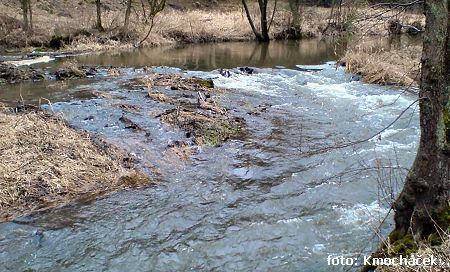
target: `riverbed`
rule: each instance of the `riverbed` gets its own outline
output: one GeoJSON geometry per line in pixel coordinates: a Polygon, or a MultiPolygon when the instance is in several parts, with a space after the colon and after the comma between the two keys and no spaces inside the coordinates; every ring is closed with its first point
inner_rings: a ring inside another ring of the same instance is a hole
{"type": "MultiPolygon", "coordinates": [[[[62,208],[0,224],[0,271],[343,271],[349,267],[329,267],[326,256],[356,256],[367,254],[377,246],[379,232],[384,234],[392,228],[389,206],[415,156],[419,132],[418,109],[413,103],[417,98],[398,89],[365,84],[336,64],[333,44],[315,41],[308,43],[275,43],[263,46],[253,43],[202,45],[173,49],[160,49],[113,54],[77,56],[78,63],[93,65],[113,65],[123,67],[119,76],[102,75],[91,79],[69,81],[60,87],[48,88],[54,82],[26,83],[8,87],[0,92],[0,101],[15,103],[19,92],[27,102],[39,103],[39,98],[44,97],[53,103],[43,106],[50,111],[59,112],[74,126],[100,136],[132,153],[144,169],[159,185],[144,189],[121,191],[94,201],[75,203],[62,208]],[[198,146],[193,149],[188,159],[182,159],[167,148],[172,142],[188,140],[184,132],[162,123],[156,116],[172,106],[146,98],[147,88],[123,84],[128,81],[143,78],[146,73],[143,67],[162,74],[166,73],[212,79],[216,87],[226,90],[215,96],[218,102],[234,115],[246,121],[246,136],[242,139],[234,139],[217,146],[198,146]],[[138,124],[142,131],[129,131],[119,119],[124,116],[138,124]],[[253,73],[243,73],[238,67],[252,67],[253,73]],[[101,97],[89,95],[93,90],[109,95],[101,97]],[[127,105],[139,111],[128,111],[116,105],[127,105]],[[361,144],[347,144],[369,138],[361,144]]],[[[57,67],[64,59],[41,66],[57,67]]]]}

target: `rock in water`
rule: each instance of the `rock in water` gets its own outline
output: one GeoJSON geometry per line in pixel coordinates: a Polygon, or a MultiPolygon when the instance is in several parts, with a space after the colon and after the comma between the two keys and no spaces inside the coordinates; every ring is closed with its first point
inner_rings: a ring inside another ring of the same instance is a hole
{"type": "Polygon", "coordinates": [[[231,77],[231,72],[227,70],[223,69],[220,69],[219,72],[223,77],[227,77],[227,78],[231,77]]]}

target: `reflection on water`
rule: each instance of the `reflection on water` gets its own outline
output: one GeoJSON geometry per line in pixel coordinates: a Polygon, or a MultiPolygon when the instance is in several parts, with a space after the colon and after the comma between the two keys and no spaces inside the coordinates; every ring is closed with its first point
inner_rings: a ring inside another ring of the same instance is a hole
{"type": "Polygon", "coordinates": [[[75,99],[86,99],[94,97],[89,88],[84,88],[81,84],[93,81],[89,80],[79,79],[81,80],[56,81],[52,80],[48,81],[31,82],[9,85],[5,86],[5,89],[0,89],[0,102],[12,106],[14,106],[23,102],[27,104],[40,104],[38,103],[46,104],[48,103],[47,98],[53,103],[55,102],[68,101],[75,99]]]}
{"type": "MultiPolygon", "coordinates": [[[[167,47],[147,48],[124,52],[93,54],[76,56],[76,59],[80,65],[141,67],[146,66],[168,66],[191,70],[209,71],[220,68],[233,68],[241,66],[266,67],[282,66],[292,68],[299,64],[317,64],[336,59],[336,46],[331,40],[325,41],[315,40],[275,42],[268,43],[246,42],[220,43],[188,45],[180,47],[167,47]]],[[[0,90],[0,103],[13,104],[23,100],[26,103],[39,103],[40,98],[45,98],[54,102],[67,101],[75,99],[90,98],[84,97],[85,93],[79,91],[76,86],[90,82],[93,79],[83,80],[32,82],[27,82],[19,84],[7,85],[0,90]]],[[[36,68],[53,70],[61,66],[68,58],[55,60],[54,62],[35,65],[36,68]]]]}
{"type": "Polygon", "coordinates": [[[95,55],[87,55],[78,57],[79,61],[86,64],[99,65],[132,66],[168,66],[177,67],[190,70],[201,70],[206,71],[221,68],[232,68],[240,66],[269,67],[282,66],[290,68],[294,67],[299,64],[319,64],[327,61],[336,59],[335,46],[332,41],[319,40],[292,41],[276,41],[269,43],[242,42],[187,45],[180,47],[167,47],[149,48],[126,52],[122,52],[115,54],[108,53],[95,55]]]}
{"type": "MultiPolygon", "coordinates": [[[[77,58],[82,64],[99,65],[130,66],[165,66],[176,67],[188,70],[208,71],[220,68],[233,68],[243,66],[248,66],[264,68],[270,68],[281,66],[288,68],[295,68],[295,65],[310,65],[321,64],[327,61],[336,60],[343,51],[344,44],[330,39],[312,39],[297,41],[273,41],[269,43],[245,42],[240,42],[185,45],[181,47],[168,47],[148,48],[113,54],[109,53],[81,56],[77,58]]],[[[381,38],[364,38],[367,43],[384,47],[388,49],[408,45],[414,45],[422,43],[420,36],[397,36],[381,38]]]]}
{"type": "MultiPolygon", "coordinates": [[[[218,43],[185,45],[180,47],[167,47],[147,48],[124,52],[109,52],[98,54],[88,54],[75,57],[80,65],[141,67],[146,66],[166,66],[182,68],[186,70],[207,71],[222,68],[232,68],[246,66],[265,68],[273,68],[277,67],[294,68],[298,65],[315,65],[338,59],[345,45],[334,40],[326,39],[322,40],[316,39],[297,41],[273,41],[269,43],[245,42],[218,43]]],[[[49,99],[53,102],[68,101],[78,97],[81,93],[73,87],[87,83],[92,80],[86,80],[68,81],[63,83],[59,82],[27,82],[20,84],[1,86],[0,95],[0,102],[12,104],[23,99],[27,103],[38,103],[41,97],[49,99]]],[[[381,46],[387,49],[408,45],[421,44],[421,39],[419,35],[414,37],[402,35],[389,38],[365,38],[366,42],[372,45],[381,46]]],[[[43,68],[53,70],[61,66],[68,58],[48,63],[35,65],[39,68],[43,68]]],[[[81,91],[82,96],[86,95],[81,91]]]]}

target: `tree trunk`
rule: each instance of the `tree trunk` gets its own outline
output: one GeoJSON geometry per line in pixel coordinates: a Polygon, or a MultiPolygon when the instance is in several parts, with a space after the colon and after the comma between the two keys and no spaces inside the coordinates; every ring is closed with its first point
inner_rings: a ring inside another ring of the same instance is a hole
{"type": "Polygon", "coordinates": [[[28,31],[29,29],[28,12],[28,8],[29,8],[28,4],[28,0],[21,0],[22,9],[23,21],[23,29],[24,31],[28,31]]]}
{"type": "Polygon", "coordinates": [[[261,31],[262,41],[268,41],[270,40],[268,32],[267,10],[267,8],[268,0],[258,0],[259,5],[260,9],[260,15],[261,27],[261,31]]]}
{"type": "Polygon", "coordinates": [[[28,2],[29,19],[29,27],[32,32],[33,29],[32,15],[32,11],[31,0],[27,0],[28,2]]]}
{"type": "Polygon", "coordinates": [[[247,5],[246,0],[242,0],[242,3],[246,13],[247,18],[254,34],[257,39],[257,40],[262,41],[263,39],[261,35],[257,30],[251,17],[250,12],[247,5]]]}
{"type": "Polygon", "coordinates": [[[129,23],[130,13],[131,15],[132,0],[127,0],[127,4],[126,9],[124,23],[122,31],[122,35],[125,37],[126,36],[128,32],[129,23]]]}
{"type": "Polygon", "coordinates": [[[101,0],[96,0],[97,17],[96,28],[100,31],[104,31],[104,29],[102,25],[101,16],[101,0]]]}
{"type": "Polygon", "coordinates": [[[268,0],[258,0],[259,7],[260,11],[260,20],[261,32],[258,32],[251,17],[246,0],[242,0],[242,3],[248,20],[254,34],[258,41],[265,42],[270,41],[269,34],[268,35],[269,30],[267,18],[267,8],[268,0]]]}
{"type": "Polygon", "coordinates": [[[424,11],[426,18],[426,26],[423,41],[422,70],[419,96],[421,136],[417,155],[413,165],[408,174],[403,190],[394,204],[395,216],[395,230],[403,235],[410,231],[419,239],[437,231],[435,223],[440,221],[436,216],[448,208],[450,185],[449,169],[450,159],[450,68],[449,59],[450,55],[449,42],[449,12],[449,0],[425,0],[424,11]]]}
{"type": "Polygon", "coordinates": [[[288,0],[289,4],[290,10],[292,14],[293,21],[292,22],[292,26],[295,28],[299,28],[300,24],[300,17],[299,10],[300,0],[288,0]]]}

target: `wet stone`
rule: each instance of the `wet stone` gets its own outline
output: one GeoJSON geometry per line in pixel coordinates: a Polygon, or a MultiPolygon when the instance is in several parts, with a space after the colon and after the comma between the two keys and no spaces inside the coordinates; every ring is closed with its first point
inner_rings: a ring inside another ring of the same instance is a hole
{"type": "Polygon", "coordinates": [[[45,73],[41,70],[26,66],[20,66],[18,67],[14,65],[10,64],[0,63],[0,83],[13,83],[31,80],[36,81],[46,79],[45,73]]]}
{"type": "Polygon", "coordinates": [[[142,131],[143,129],[137,124],[128,118],[124,116],[123,116],[119,118],[119,122],[120,121],[125,125],[125,129],[131,129],[137,131],[142,131]]]}

